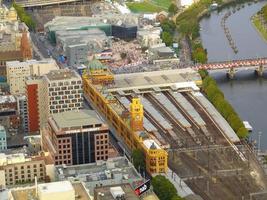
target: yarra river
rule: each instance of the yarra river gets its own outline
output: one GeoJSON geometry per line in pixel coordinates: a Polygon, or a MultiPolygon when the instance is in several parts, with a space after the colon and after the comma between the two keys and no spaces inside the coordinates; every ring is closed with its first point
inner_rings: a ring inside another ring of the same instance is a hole
{"type": "MultiPolygon", "coordinates": [[[[233,10],[233,8],[225,9],[219,13],[216,11],[212,12],[209,18],[202,19],[200,23],[201,31],[201,37],[204,48],[206,48],[208,52],[208,58],[210,62],[217,61],[223,61],[239,59],[263,57],[267,57],[267,44],[260,36],[254,28],[249,18],[262,8],[267,2],[266,0],[249,5],[244,3],[245,6],[231,15],[226,21],[226,25],[229,29],[232,37],[235,42],[239,52],[235,54],[229,45],[221,25],[221,20],[225,13],[233,10]]],[[[267,69],[261,79],[256,76],[252,70],[245,71],[245,70],[236,73],[234,80],[229,80],[226,76],[225,72],[212,72],[210,73],[215,79],[229,101],[233,106],[243,120],[249,121],[253,128],[253,132],[251,135],[251,139],[258,141],[260,134],[260,146],[261,150],[267,150],[267,69]]]]}

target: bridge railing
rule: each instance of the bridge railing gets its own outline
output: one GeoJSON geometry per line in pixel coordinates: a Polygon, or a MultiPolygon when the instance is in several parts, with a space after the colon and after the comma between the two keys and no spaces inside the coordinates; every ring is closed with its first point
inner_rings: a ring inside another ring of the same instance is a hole
{"type": "Polygon", "coordinates": [[[209,70],[216,69],[235,68],[243,67],[254,66],[263,65],[267,64],[267,58],[260,58],[256,59],[251,59],[237,60],[222,62],[213,62],[205,64],[200,64],[194,65],[194,67],[192,68],[199,69],[205,69],[209,70]]]}

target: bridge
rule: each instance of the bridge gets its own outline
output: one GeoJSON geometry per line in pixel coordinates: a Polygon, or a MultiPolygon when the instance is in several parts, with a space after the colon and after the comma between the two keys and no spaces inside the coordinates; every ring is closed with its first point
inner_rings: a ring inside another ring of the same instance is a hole
{"type": "Polygon", "coordinates": [[[267,58],[260,58],[256,59],[252,59],[238,60],[222,62],[216,62],[204,64],[196,64],[193,68],[197,70],[203,69],[208,70],[224,71],[227,70],[227,72],[230,78],[233,78],[236,71],[247,69],[254,69],[260,77],[261,76],[262,76],[265,69],[266,67],[267,69],[267,58]]]}
{"type": "Polygon", "coordinates": [[[81,1],[83,0],[15,0],[16,4],[17,4],[23,7],[33,7],[44,6],[57,4],[68,3],[81,1]]]}

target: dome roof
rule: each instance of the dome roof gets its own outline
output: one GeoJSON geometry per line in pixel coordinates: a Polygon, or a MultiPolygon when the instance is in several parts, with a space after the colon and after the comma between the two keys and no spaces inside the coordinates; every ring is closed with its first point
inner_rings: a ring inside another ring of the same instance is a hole
{"type": "Polygon", "coordinates": [[[88,68],[92,70],[102,69],[105,68],[103,64],[98,60],[95,59],[91,61],[88,63],[88,68]]]}

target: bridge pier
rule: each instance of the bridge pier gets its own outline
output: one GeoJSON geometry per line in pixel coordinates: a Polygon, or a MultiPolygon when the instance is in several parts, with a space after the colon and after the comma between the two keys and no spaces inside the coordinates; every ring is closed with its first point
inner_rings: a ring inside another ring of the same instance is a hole
{"type": "Polygon", "coordinates": [[[262,77],[263,75],[264,69],[263,65],[261,65],[254,71],[256,72],[258,76],[262,77]]]}
{"type": "Polygon", "coordinates": [[[235,70],[232,66],[230,69],[229,67],[229,71],[228,69],[227,75],[229,79],[233,79],[235,74],[235,70]]]}

